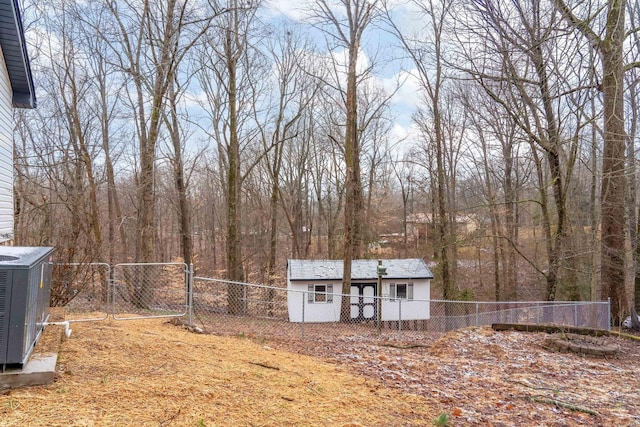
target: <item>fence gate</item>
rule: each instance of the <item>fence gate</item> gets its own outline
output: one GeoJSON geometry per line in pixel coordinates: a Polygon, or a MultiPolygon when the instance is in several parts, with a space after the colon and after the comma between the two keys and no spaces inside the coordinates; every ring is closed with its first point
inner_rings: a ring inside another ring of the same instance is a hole
{"type": "Polygon", "coordinates": [[[188,303],[188,291],[191,277],[187,265],[183,263],[125,263],[114,265],[112,293],[112,311],[114,319],[127,319],[165,317],[178,317],[183,316],[187,313],[188,303]]]}
{"type": "Polygon", "coordinates": [[[65,263],[63,264],[53,264],[51,290],[51,305],[55,307],[64,307],[67,315],[65,319],[71,322],[106,320],[110,311],[109,302],[109,286],[111,278],[111,269],[108,263],[65,263]]]}

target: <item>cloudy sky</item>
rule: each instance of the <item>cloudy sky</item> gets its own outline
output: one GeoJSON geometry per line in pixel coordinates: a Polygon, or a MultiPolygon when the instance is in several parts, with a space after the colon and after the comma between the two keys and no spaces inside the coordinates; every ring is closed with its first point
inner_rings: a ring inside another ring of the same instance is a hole
{"type": "MultiPolygon", "coordinates": [[[[419,103],[419,85],[413,73],[414,67],[404,56],[398,42],[385,26],[381,19],[369,25],[365,33],[359,61],[364,67],[374,60],[373,76],[378,86],[383,88],[389,93],[395,93],[391,100],[391,106],[394,117],[394,124],[391,137],[391,142],[404,140],[407,145],[415,138],[415,129],[411,121],[411,116],[419,103]]],[[[282,20],[300,25],[312,34],[315,32],[318,46],[323,46],[324,42],[319,31],[311,29],[312,18],[310,12],[312,8],[313,0],[267,0],[267,12],[274,21],[282,20]]],[[[406,31],[416,31],[423,26],[422,18],[417,10],[402,0],[393,1],[393,18],[400,28],[406,31]]],[[[343,9],[339,1],[334,0],[336,15],[343,9]]]]}

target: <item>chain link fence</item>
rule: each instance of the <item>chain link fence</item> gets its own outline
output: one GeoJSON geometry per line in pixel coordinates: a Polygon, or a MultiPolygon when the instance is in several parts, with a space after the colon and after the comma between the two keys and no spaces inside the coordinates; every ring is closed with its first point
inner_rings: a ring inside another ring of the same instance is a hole
{"type": "Polygon", "coordinates": [[[563,325],[607,329],[610,323],[608,302],[481,302],[426,300],[355,295],[346,295],[330,292],[326,288],[321,292],[312,292],[199,277],[194,277],[190,324],[200,326],[211,333],[288,338],[326,338],[332,336],[353,336],[401,339],[418,339],[465,327],[489,325],[496,323],[559,324],[563,325]]]}
{"type": "Polygon", "coordinates": [[[108,263],[68,263],[66,264],[53,264],[52,275],[50,305],[54,307],[64,307],[70,321],[92,321],[105,320],[111,311],[110,306],[109,287],[111,276],[111,269],[108,263]]]}
{"type": "Polygon", "coordinates": [[[127,263],[114,266],[112,293],[114,319],[128,319],[158,317],[179,317],[187,314],[188,300],[188,291],[191,274],[186,264],[182,263],[127,263]]]}
{"type": "Polygon", "coordinates": [[[478,302],[414,299],[411,292],[395,292],[393,296],[375,297],[372,285],[359,289],[352,287],[352,295],[343,295],[331,285],[313,285],[306,291],[193,276],[192,268],[183,263],[133,263],[117,264],[113,268],[104,263],[86,264],[54,264],[51,299],[52,305],[65,306],[69,321],[94,321],[106,319],[110,315],[119,320],[158,317],[185,317],[190,326],[199,326],[207,331],[220,334],[293,339],[323,340],[338,337],[374,337],[378,339],[418,340],[464,327],[490,325],[496,323],[547,324],[610,329],[610,308],[608,302],[478,302]]]}
{"type": "Polygon", "coordinates": [[[117,320],[156,317],[180,317],[186,315],[189,306],[188,291],[192,275],[185,263],[138,263],[118,264],[113,267],[105,263],[68,263],[53,265],[50,305],[54,307],[64,307],[67,314],[67,320],[71,322],[106,320],[110,314],[117,320]]]}

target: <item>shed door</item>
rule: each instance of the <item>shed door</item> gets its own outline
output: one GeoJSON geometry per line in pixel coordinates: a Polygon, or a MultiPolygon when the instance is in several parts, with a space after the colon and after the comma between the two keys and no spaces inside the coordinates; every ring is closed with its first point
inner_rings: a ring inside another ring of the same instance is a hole
{"type": "Polygon", "coordinates": [[[376,283],[351,283],[351,317],[353,320],[362,321],[375,320],[376,318],[376,283]]]}

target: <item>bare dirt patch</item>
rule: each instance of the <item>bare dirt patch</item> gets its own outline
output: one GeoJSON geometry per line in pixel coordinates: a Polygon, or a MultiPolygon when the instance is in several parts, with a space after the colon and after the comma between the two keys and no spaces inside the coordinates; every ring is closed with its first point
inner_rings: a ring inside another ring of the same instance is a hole
{"type": "MultiPolygon", "coordinates": [[[[425,397],[383,385],[377,380],[350,373],[349,367],[274,348],[270,343],[255,339],[195,334],[162,320],[139,320],[133,321],[111,321],[72,324],[73,334],[60,345],[57,381],[49,386],[0,391],[0,426],[280,426],[284,425],[319,426],[352,426],[429,425],[436,415],[425,397]]],[[[43,337],[42,343],[49,347],[57,345],[56,340],[43,337]]],[[[48,327],[47,333],[57,328],[48,327]]]]}

